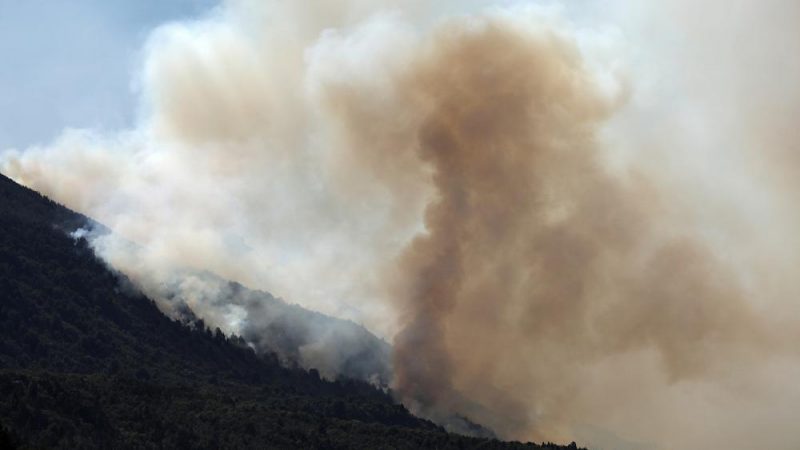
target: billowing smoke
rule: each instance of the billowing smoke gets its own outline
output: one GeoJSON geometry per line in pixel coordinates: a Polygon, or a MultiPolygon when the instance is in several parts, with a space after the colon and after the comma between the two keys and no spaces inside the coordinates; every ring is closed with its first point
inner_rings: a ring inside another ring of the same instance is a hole
{"type": "Polygon", "coordinates": [[[574,10],[526,5],[497,6],[320,0],[313,2],[229,1],[198,21],[165,25],[153,33],[143,54],[140,121],[134,129],[112,134],[70,129],[49,146],[2,153],[0,171],[108,225],[115,233],[94,238],[95,251],[175,315],[186,306],[212,324],[243,335],[256,347],[288,339],[281,357],[319,368],[329,377],[342,373],[386,377],[384,352],[363,329],[330,325],[217,277],[273,293],[312,309],[360,322],[393,342],[393,393],[415,411],[462,432],[468,419],[487,426],[504,438],[574,440],[599,448],[798,448],[800,439],[794,431],[800,396],[795,380],[800,374],[798,284],[796,191],[800,63],[799,11],[792,1],[708,3],[720,15],[714,21],[684,0],[632,7],[628,2],[578,2],[574,10]],[[293,324],[289,336],[274,331],[276,316],[293,324]]]}
{"type": "Polygon", "coordinates": [[[668,382],[699,377],[736,355],[737,362],[774,345],[765,326],[748,305],[738,280],[690,230],[677,228],[666,234],[661,228],[679,222],[660,206],[668,199],[634,174],[612,176],[601,162],[597,141],[598,129],[614,107],[602,97],[575,44],[549,30],[533,32],[502,17],[446,25],[433,36],[403,82],[404,96],[418,102],[421,120],[417,128],[418,157],[431,168],[436,195],[425,210],[425,231],[410,244],[399,261],[399,310],[405,326],[395,340],[396,384],[401,395],[429,414],[471,408],[461,402],[476,402],[487,409],[470,414],[506,435],[519,435],[535,424],[541,431],[556,427],[572,414],[573,399],[558,390],[576,391],[585,380],[571,379],[573,370],[609,356],[644,350],[653,352],[668,382]],[[534,399],[542,413],[529,418],[521,398],[534,399]]]}

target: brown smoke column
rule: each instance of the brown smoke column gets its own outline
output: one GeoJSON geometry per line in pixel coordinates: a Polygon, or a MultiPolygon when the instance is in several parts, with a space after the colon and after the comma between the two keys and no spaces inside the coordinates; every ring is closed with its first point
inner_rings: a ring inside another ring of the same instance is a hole
{"type": "Polygon", "coordinates": [[[659,241],[653,223],[661,220],[658,194],[635,176],[627,181],[608,175],[599,160],[595,140],[597,129],[613,110],[611,102],[601,97],[573,44],[555,33],[530,33],[494,19],[467,25],[451,24],[439,30],[399,84],[419,112],[417,156],[431,168],[436,197],[425,210],[425,232],[415,239],[399,260],[395,296],[405,326],[395,339],[396,391],[416,410],[440,420],[453,413],[464,414],[491,426],[505,436],[525,437],[534,421],[543,421],[537,435],[568,416],[572,400],[560,394],[569,390],[570,374],[571,362],[590,362],[609,354],[647,347],[655,348],[671,381],[702,373],[731,348],[757,344],[760,330],[736,286],[736,280],[721,270],[703,246],[685,236],[659,241]],[[530,405],[536,405],[541,414],[531,415],[530,405]]]}

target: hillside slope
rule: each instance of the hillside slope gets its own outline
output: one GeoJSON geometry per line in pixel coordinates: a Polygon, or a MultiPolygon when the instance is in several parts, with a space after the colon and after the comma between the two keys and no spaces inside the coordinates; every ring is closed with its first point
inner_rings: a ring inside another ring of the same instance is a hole
{"type": "Polygon", "coordinates": [[[334,382],[322,380],[317,371],[285,368],[272,353],[256,354],[244,339],[208,329],[201,320],[187,324],[166,318],[151,300],[136,292],[121,275],[112,273],[95,256],[84,239],[70,237],[68,232],[84,225],[87,220],[0,175],[0,446],[34,448],[542,448],[531,444],[509,443],[449,434],[430,422],[416,418],[387,394],[362,381],[341,379],[334,382]]]}

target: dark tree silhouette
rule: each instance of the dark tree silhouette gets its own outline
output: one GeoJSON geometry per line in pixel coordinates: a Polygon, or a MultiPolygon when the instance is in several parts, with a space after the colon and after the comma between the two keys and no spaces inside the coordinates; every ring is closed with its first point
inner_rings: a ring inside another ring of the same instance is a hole
{"type": "Polygon", "coordinates": [[[565,448],[465,437],[447,433],[431,422],[414,417],[403,406],[394,402],[389,394],[366,383],[347,379],[326,382],[317,371],[282,367],[274,354],[257,355],[240,337],[224,335],[220,329],[211,330],[200,320],[188,324],[166,318],[151,300],[124,287],[127,281],[98,261],[84,239],[70,237],[69,232],[89,224],[102,230],[101,226],[0,175],[0,448],[190,448],[194,449],[287,448],[369,449],[394,448],[565,448]]]}

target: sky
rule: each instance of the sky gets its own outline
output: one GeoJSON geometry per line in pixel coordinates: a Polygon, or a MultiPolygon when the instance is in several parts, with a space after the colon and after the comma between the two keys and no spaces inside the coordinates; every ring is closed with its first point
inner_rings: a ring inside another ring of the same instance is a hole
{"type": "Polygon", "coordinates": [[[139,1],[113,0],[0,0],[0,148],[22,148],[51,141],[65,126],[112,130],[132,125],[136,112],[136,84],[133,77],[142,46],[151,30],[164,22],[198,16],[214,6],[214,0],[143,0],[139,1]]]}

